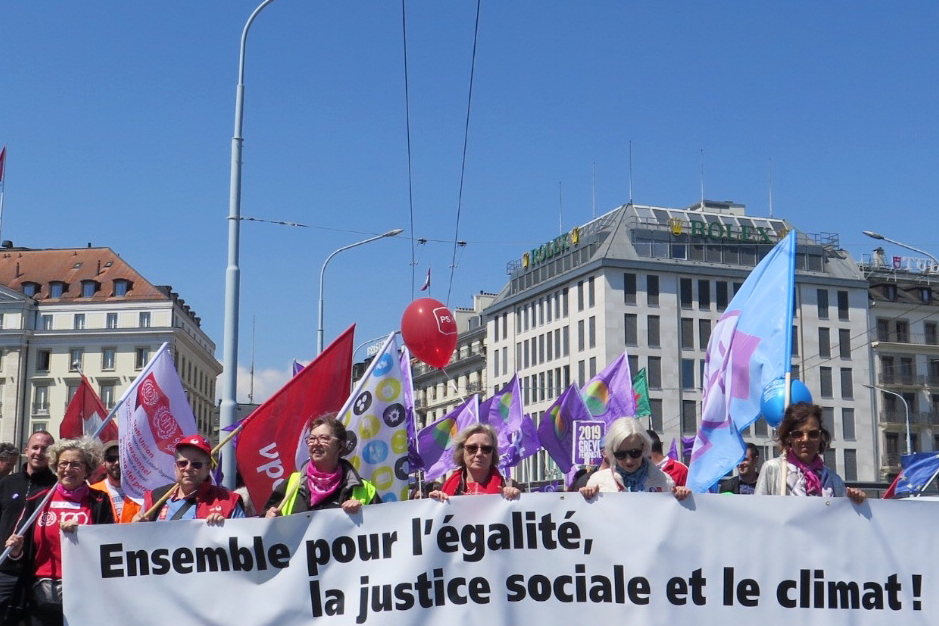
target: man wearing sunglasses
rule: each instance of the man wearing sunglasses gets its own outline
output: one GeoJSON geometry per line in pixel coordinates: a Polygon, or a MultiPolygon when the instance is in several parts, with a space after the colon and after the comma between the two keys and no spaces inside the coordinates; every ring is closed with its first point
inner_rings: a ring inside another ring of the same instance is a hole
{"type": "Polygon", "coordinates": [[[212,467],[211,456],[211,449],[207,440],[199,434],[182,439],[176,446],[175,475],[176,483],[145,493],[144,511],[147,512],[169,492],[173,493],[159,509],[148,518],[138,515],[135,521],[154,521],[189,519],[204,519],[210,524],[221,524],[225,519],[246,517],[240,496],[220,486],[212,484],[210,476],[212,467]]]}
{"type": "Polygon", "coordinates": [[[110,499],[114,520],[118,523],[130,523],[140,511],[140,505],[131,499],[126,497],[121,484],[121,471],[118,441],[112,440],[105,444],[104,460],[105,476],[102,480],[91,485],[92,488],[108,493],[110,499]]]}

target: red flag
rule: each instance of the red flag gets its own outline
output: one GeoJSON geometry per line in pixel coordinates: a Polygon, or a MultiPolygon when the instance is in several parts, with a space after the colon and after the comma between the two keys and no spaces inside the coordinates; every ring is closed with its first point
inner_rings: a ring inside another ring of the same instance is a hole
{"type": "Polygon", "coordinates": [[[898,483],[903,475],[903,472],[901,471],[894,480],[882,496],[883,499],[890,499],[895,497],[895,493],[898,483]]]}
{"type": "Polygon", "coordinates": [[[236,459],[252,501],[261,505],[268,499],[275,487],[297,469],[297,456],[298,448],[306,457],[305,429],[311,418],[342,409],[350,391],[354,324],[341,335],[314,360],[293,377],[273,396],[256,409],[245,421],[245,425],[239,435],[236,450],[236,459]]]}
{"type": "MultiPolygon", "coordinates": [[[[67,408],[59,430],[59,438],[77,438],[83,435],[93,435],[98,429],[102,421],[107,418],[108,412],[103,403],[92,387],[88,380],[82,374],[81,382],[67,408]]],[[[104,442],[117,439],[118,429],[115,421],[111,419],[99,435],[99,439],[104,442]]]]}

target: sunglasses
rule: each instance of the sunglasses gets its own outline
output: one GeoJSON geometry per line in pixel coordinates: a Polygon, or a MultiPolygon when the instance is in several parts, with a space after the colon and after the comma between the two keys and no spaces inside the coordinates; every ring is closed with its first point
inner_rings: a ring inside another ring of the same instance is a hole
{"type": "Polygon", "coordinates": [[[119,456],[113,455],[115,456],[106,456],[105,458],[105,462],[110,463],[114,463],[119,461],[119,456]]]}
{"type": "Polygon", "coordinates": [[[613,452],[614,457],[618,460],[623,460],[629,457],[633,459],[639,459],[643,454],[643,448],[638,449],[624,450],[618,450],[613,452]]]}
{"type": "Polygon", "coordinates": [[[477,451],[481,451],[485,454],[491,454],[493,451],[493,446],[489,445],[484,445],[470,444],[464,446],[465,451],[472,455],[477,453],[477,451]]]}
{"type": "Polygon", "coordinates": [[[195,470],[201,470],[205,465],[205,463],[201,461],[193,461],[186,459],[176,460],[176,467],[182,470],[187,468],[191,466],[195,470]]]}
{"type": "Polygon", "coordinates": [[[810,430],[794,430],[789,433],[789,437],[794,440],[805,438],[812,440],[819,439],[821,435],[821,429],[812,429],[810,430]]]}

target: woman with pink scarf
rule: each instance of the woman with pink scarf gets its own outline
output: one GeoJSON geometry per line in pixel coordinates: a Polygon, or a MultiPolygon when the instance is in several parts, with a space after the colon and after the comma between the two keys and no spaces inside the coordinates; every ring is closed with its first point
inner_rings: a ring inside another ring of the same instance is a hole
{"type": "Polygon", "coordinates": [[[780,456],[763,464],[755,491],[756,494],[834,497],[846,496],[858,505],[866,499],[866,493],[861,489],[846,487],[842,479],[833,471],[825,466],[821,455],[828,447],[831,435],[821,426],[822,410],[818,405],[807,403],[796,403],[787,408],[783,419],[775,433],[781,452],[780,456]]]}
{"type": "Polygon", "coordinates": [[[310,461],[276,488],[265,505],[265,517],[273,517],[328,508],[341,508],[349,514],[357,513],[363,504],[374,504],[382,502],[375,487],[371,482],[360,477],[352,465],[341,457],[350,452],[347,431],[334,412],[312,419],[306,441],[309,449],[310,461]]]}

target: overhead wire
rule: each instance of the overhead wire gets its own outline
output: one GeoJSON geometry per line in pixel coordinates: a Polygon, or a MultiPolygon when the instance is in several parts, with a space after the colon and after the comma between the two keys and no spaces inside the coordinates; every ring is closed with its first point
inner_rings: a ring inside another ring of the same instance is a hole
{"type": "Polygon", "coordinates": [[[411,243],[411,299],[413,300],[415,292],[416,272],[415,247],[414,224],[413,184],[412,167],[411,129],[410,120],[409,85],[406,9],[406,0],[402,0],[401,6],[402,14],[403,67],[404,71],[404,80],[406,127],[407,159],[408,195],[409,215],[409,228],[411,243]]]}

